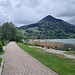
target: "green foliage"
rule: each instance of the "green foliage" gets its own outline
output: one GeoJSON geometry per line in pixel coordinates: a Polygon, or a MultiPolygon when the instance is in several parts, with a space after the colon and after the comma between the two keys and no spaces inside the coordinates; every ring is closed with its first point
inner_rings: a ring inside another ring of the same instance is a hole
{"type": "Polygon", "coordinates": [[[2,58],[0,58],[0,65],[1,67],[2,58]]]}
{"type": "Polygon", "coordinates": [[[1,42],[0,43],[0,52],[2,52],[3,48],[3,46],[1,42]]]}
{"type": "Polygon", "coordinates": [[[21,42],[21,37],[19,36],[16,37],[16,42],[21,42]]]}
{"type": "Polygon", "coordinates": [[[41,52],[40,49],[36,50],[34,49],[36,48],[29,48],[29,46],[27,45],[23,45],[25,44],[18,43],[19,47],[20,47],[31,55],[42,63],[56,72],[60,75],[75,75],[75,60],[65,58],[64,59],[62,55],[59,55],[46,52],[43,52],[43,49],[41,52]]]}
{"type": "Polygon", "coordinates": [[[9,23],[7,22],[3,24],[2,27],[2,39],[8,40],[11,41],[15,41],[15,36],[16,38],[17,31],[14,24],[11,22],[9,23]]]}
{"type": "Polygon", "coordinates": [[[0,41],[1,39],[1,34],[2,36],[1,29],[1,25],[0,28],[0,41]]]}
{"type": "Polygon", "coordinates": [[[5,51],[1,51],[0,54],[1,55],[2,53],[3,55],[5,51]]]}
{"type": "Polygon", "coordinates": [[[17,31],[16,40],[16,42],[21,42],[23,38],[23,36],[21,32],[19,31],[17,31]]]}
{"type": "Polygon", "coordinates": [[[1,40],[2,45],[4,46],[5,44],[4,40],[1,40]]]}
{"type": "MultiPolygon", "coordinates": [[[[21,41],[22,37],[22,33],[19,31],[18,30],[12,22],[9,23],[7,22],[3,24],[1,28],[1,39],[3,40],[14,41],[21,41]]],[[[2,40],[3,46],[4,44],[4,42],[2,40]]]]}

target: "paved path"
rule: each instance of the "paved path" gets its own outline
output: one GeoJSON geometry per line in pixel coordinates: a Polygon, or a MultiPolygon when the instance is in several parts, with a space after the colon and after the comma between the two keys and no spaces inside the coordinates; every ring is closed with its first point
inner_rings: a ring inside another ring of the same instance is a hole
{"type": "Polygon", "coordinates": [[[15,42],[11,42],[3,49],[5,49],[5,53],[2,57],[4,58],[4,63],[2,75],[58,75],[50,69],[45,66],[42,64],[37,60],[21,49],[17,46],[15,42]]]}

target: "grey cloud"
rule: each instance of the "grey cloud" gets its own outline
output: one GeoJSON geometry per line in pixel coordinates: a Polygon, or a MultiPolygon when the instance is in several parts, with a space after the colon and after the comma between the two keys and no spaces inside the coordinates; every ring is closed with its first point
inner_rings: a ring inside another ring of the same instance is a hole
{"type": "Polygon", "coordinates": [[[6,0],[5,1],[1,1],[0,3],[0,7],[5,7],[6,8],[11,6],[10,1],[6,0]]]}
{"type": "Polygon", "coordinates": [[[25,24],[29,24],[38,22],[39,20],[48,15],[52,15],[56,17],[64,20],[71,23],[75,24],[74,22],[75,18],[75,12],[74,14],[75,10],[75,0],[67,0],[69,1],[65,0],[15,0],[17,1],[13,0],[0,0],[0,12],[1,10],[0,15],[0,22],[11,21],[15,23],[16,24],[21,24],[19,25],[25,24]]]}
{"type": "Polygon", "coordinates": [[[65,11],[59,14],[58,16],[61,17],[70,17],[68,18],[73,17],[75,16],[75,11],[73,10],[74,11],[71,10],[69,11],[65,11]]]}

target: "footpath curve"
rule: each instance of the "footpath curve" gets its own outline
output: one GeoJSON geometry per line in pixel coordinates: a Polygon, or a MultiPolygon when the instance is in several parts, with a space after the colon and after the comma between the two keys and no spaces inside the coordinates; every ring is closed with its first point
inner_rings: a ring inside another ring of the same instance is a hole
{"type": "Polygon", "coordinates": [[[10,42],[5,48],[4,46],[5,51],[4,55],[1,57],[4,58],[4,63],[3,68],[2,75],[59,75],[53,71],[45,66],[37,60],[24,51],[20,48],[19,48],[15,42],[10,42]]]}

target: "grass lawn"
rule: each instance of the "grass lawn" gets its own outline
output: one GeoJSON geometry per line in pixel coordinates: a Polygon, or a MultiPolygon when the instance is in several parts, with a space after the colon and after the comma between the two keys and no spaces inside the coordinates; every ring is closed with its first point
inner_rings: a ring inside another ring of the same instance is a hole
{"type": "Polygon", "coordinates": [[[64,53],[68,54],[75,55],[75,51],[67,51],[64,53]]]}
{"type": "Polygon", "coordinates": [[[27,45],[21,44],[22,43],[17,43],[20,48],[21,48],[27,52],[32,56],[42,63],[56,72],[60,75],[75,75],[75,60],[71,59],[63,58],[63,56],[59,55],[46,52],[43,51],[43,50],[31,48],[27,45]]]}
{"type": "Polygon", "coordinates": [[[0,65],[1,67],[2,58],[0,58],[0,65]]]}

